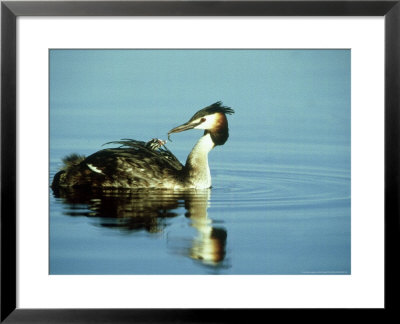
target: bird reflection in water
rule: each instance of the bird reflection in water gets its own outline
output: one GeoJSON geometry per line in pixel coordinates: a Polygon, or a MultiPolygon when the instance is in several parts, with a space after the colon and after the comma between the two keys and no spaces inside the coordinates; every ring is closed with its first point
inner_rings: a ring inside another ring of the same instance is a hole
{"type": "MultiPolygon", "coordinates": [[[[226,244],[227,234],[225,229],[212,226],[212,220],[208,218],[208,214],[207,212],[210,195],[210,188],[202,191],[201,198],[196,200],[195,202],[189,200],[185,202],[186,216],[190,218],[192,227],[196,229],[196,234],[191,243],[187,254],[193,259],[198,260],[207,265],[215,266],[218,265],[222,265],[222,261],[224,260],[226,253],[226,244]]],[[[186,251],[185,247],[183,247],[182,251],[186,251]]]]}
{"type": "Polygon", "coordinates": [[[168,248],[172,253],[186,256],[204,265],[215,267],[225,267],[227,231],[223,228],[214,226],[212,220],[208,218],[207,210],[210,197],[210,189],[169,190],[149,189],[112,189],[93,190],[73,188],[60,188],[53,191],[54,195],[65,205],[64,214],[71,216],[83,216],[98,218],[100,226],[130,232],[146,231],[148,233],[166,233],[168,248]],[[170,219],[184,214],[188,219],[190,227],[195,229],[194,234],[190,231],[185,231],[185,239],[179,238],[166,228],[171,224],[170,219]],[[192,234],[191,238],[187,238],[188,233],[192,234]]]}

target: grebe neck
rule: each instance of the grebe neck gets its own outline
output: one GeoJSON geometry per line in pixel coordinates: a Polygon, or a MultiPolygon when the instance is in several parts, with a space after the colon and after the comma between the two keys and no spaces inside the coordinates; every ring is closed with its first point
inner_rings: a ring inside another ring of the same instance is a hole
{"type": "Polygon", "coordinates": [[[215,145],[213,141],[209,132],[205,132],[205,133],[198,141],[193,148],[187,159],[186,163],[185,168],[187,172],[187,179],[195,188],[202,189],[211,187],[211,176],[209,167],[208,162],[208,153],[213,149],[215,145]]]}

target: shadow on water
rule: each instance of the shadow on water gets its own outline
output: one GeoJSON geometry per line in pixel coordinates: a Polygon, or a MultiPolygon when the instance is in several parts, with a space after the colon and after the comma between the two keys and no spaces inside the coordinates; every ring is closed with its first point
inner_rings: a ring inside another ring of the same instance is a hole
{"type": "Polygon", "coordinates": [[[190,221],[183,238],[172,235],[166,235],[168,248],[173,254],[182,255],[190,258],[205,266],[213,268],[225,267],[227,232],[222,226],[215,227],[207,212],[211,189],[199,190],[183,190],[179,191],[165,190],[132,190],[128,189],[120,190],[109,189],[95,190],[68,188],[53,190],[54,197],[61,201],[64,207],[63,214],[69,216],[79,216],[94,217],[98,219],[100,226],[108,228],[121,230],[133,234],[144,231],[151,234],[163,233],[170,224],[169,219],[184,215],[190,221]]]}

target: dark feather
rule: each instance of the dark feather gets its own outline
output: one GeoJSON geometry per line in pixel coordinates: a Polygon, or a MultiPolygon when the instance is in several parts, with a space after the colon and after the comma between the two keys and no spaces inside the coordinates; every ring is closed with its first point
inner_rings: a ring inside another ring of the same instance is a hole
{"type": "Polygon", "coordinates": [[[233,114],[234,112],[235,111],[231,108],[226,106],[223,106],[221,101],[219,101],[215,103],[202,109],[194,114],[192,118],[189,121],[189,122],[200,118],[209,115],[216,113],[233,114]]]}
{"type": "Polygon", "coordinates": [[[148,142],[134,140],[132,139],[122,139],[119,141],[111,141],[102,145],[116,144],[120,144],[119,148],[130,148],[139,151],[145,152],[154,157],[161,159],[165,161],[174,168],[180,170],[184,167],[181,163],[165,145],[161,146],[154,150],[150,146],[146,145],[148,142]]]}
{"type": "Polygon", "coordinates": [[[62,160],[63,164],[64,164],[63,169],[66,169],[79,164],[85,159],[85,156],[76,154],[77,153],[73,153],[69,155],[64,157],[62,160]]]}

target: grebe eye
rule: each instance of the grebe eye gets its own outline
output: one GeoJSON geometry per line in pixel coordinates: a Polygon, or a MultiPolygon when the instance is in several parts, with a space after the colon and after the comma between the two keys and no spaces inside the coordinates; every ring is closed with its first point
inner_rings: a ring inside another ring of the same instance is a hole
{"type": "Polygon", "coordinates": [[[204,118],[200,118],[202,119],[199,121],[204,122],[206,121],[206,118],[202,117],[204,118]]]}

